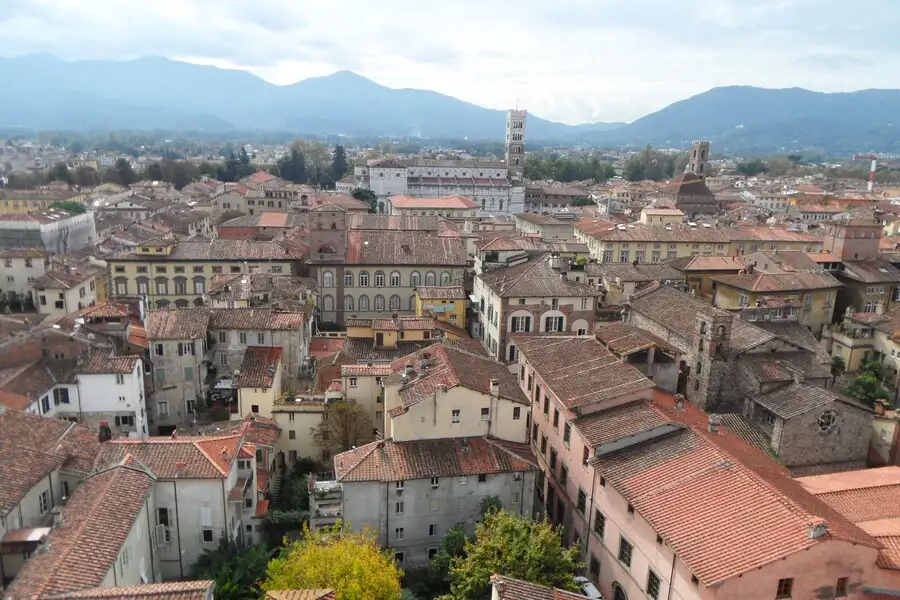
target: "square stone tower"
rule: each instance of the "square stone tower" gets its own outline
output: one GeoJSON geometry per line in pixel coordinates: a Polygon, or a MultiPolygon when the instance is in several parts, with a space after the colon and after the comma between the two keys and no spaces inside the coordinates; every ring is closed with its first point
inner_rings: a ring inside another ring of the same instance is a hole
{"type": "Polygon", "coordinates": [[[506,164],[508,171],[510,180],[515,181],[522,181],[525,162],[525,147],[524,143],[525,125],[527,114],[527,110],[509,110],[507,114],[506,135],[506,164]]]}
{"type": "Polygon", "coordinates": [[[710,154],[710,141],[693,141],[692,148],[689,161],[687,167],[686,172],[695,174],[705,179],[708,170],[707,166],[710,154]]]}

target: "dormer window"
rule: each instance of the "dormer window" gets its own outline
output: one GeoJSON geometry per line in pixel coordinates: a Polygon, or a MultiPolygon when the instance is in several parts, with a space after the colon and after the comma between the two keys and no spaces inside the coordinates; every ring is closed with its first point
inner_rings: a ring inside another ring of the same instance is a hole
{"type": "Polygon", "coordinates": [[[707,323],[705,322],[701,322],[700,329],[700,334],[702,335],[707,333],[707,323]]]}

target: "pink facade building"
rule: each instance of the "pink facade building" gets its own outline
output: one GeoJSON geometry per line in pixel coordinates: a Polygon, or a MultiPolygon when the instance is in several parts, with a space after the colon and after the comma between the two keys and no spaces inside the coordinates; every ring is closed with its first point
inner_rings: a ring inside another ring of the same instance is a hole
{"type": "MultiPolygon", "coordinates": [[[[580,546],[587,575],[608,600],[839,598],[871,599],[900,596],[900,573],[889,559],[888,543],[839,510],[837,506],[811,493],[763,451],[749,445],[696,406],[655,388],[632,367],[614,360],[593,338],[545,336],[520,341],[519,378],[522,386],[533,402],[531,440],[545,478],[537,484],[548,518],[564,527],[564,540],[580,546]]],[[[890,530],[881,523],[879,532],[890,530]]]]}

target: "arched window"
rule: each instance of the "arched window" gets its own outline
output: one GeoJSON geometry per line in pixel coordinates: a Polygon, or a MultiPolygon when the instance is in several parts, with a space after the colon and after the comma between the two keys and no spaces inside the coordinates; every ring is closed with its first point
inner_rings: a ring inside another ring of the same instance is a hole
{"type": "Polygon", "coordinates": [[[449,272],[445,271],[441,273],[441,285],[444,286],[449,285],[451,280],[451,276],[449,272]]]}
{"type": "Polygon", "coordinates": [[[385,310],[385,298],[381,295],[376,295],[374,299],[374,310],[380,312],[385,310]]]}
{"type": "Polygon", "coordinates": [[[334,283],[333,279],[334,279],[332,271],[325,271],[323,274],[323,287],[330,288],[328,287],[333,287],[334,283]]]}
{"type": "Polygon", "coordinates": [[[347,311],[352,311],[354,303],[353,302],[353,297],[350,295],[345,295],[344,298],[344,310],[347,311]]]}
{"type": "Polygon", "coordinates": [[[352,272],[348,271],[344,273],[344,286],[347,287],[353,287],[354,276],[352,272]]]}
{"type": "Polygon", "coordinates": [[[401,283],[401,276],[399,272],[393,271],[390,275],[390,287],[400,287],[401,283]]]}
{"type": "Polygon", "coordinates": [[[865,304],[864,309],[864,313],[872,313],[873,311],[873,305],[871,301],[867,301],[865,304]]]}
{"type": "Polygon", "coordinates": [[[399,311],[401,302],[400,301],[400,297],[397,295],[391,295],[389,303],[389,309],[392,311],[399,311]]]}
{"type": "Polygon", "coordinates": [[[194,306],[196,307],[200,307],[204,306],[204,303],[203,298],[196,298],[193,302],[194,306]]]}
{"type": "Polygon", "coordinates": [[[156,302],[156,307],[159,309],[163,309],[167,308],[170,304],[170,301],[165,299],[161,299],[156,302]]]}
{"type": "Polygon", "coordinates": [[[416,297],[417,296],[413,295],[409,297],[409,310],[415,312],[416,308],[416,297]]]}
{"type": "Polygon", "coordinates": [[[417,271],[413,271],[410,276],[410,284],[412,287],[416,287],[420,286],[421,274],[417,271]]]}
{"type": "Polygon", "coordinates": [[[375,287],[384,287],[385,283],[385,274],[381,271],[377,271],[374,276],[374,281],[375,287]]]}
{"type": "Polygon", "coordinates": [[[366,271],[361,271],[359,275],[359,287],[369,287],[369,273],[366,271]]]}
{"type": "Polygon", "coordinates": [[[149,295],[149,279],[146,277],[138,277],[136,279],[138,291],[138,294],[145,295],[149,295]]]}
{"type": "Polygon", "coordinates": [[[428,271],[425,276],[425,285],[428,286],[435,286],[436,282],[436,276],[434,272],[428,271]]]}
{"type": "Polygon", "coordinates": [[[189,301],[185,299],[179,299],[175,301],[175,307],[181,309],[190,307],[189,306],[189,301]]]}
{"type": "Polygon", "coordinates": [[[699,334],[700,333],[701,335],[706,333],[707,331],[707,323],[704,321],[705,322],[701,322],[699,334]]]}
{"type": "Polygon", "coordinates": [[[366,294],[359,296],[358,301],[358,311],[368,311],[370,307],[369,298],[366,294]]]}
{"type": "Polygon", "coordinates": [[[323,298],[323,311],[334,311],[334,298],[330,295],[325,295],[323,298]]]}

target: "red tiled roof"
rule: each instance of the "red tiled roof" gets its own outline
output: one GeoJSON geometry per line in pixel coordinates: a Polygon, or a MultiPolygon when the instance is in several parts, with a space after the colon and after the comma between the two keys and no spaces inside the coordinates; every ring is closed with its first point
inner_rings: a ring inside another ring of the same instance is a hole
{"type": "Polygon", "coordinates": [[[499,397],[515,402],[528,405],[528,401],[515,379],[506,366],[486,356],[469,352],[455,345],[441,341],[413,354],[394,361],[390,366],[395,375],[390,380],[390,384],[400,384],[399,392],[403,407],[407,408],[426,398],[433,397],[436,390],[441,386],[446,390],[459,386],[485,394],[489,394],[492,380],[499,382],[499,397]],[[408,380],[402,377],[407,364],[411,364],[414,370],[408,380]]]}
{"type": "Polygon", "coordinates": [[[58,595],[44,596],[41,600],[204,600],[211,595],[214,584],[214,580],[199,580],[197,581],[189,581],[145,584],[127,587],[106,587],[90,588],[58,595]]]}
{"type": "Polygon", "coordinates": [[[157,477],[165,479],[173,479],[179,476],[177,465],[184,462],[185,468],[183,478],[194,479],[217,479],[227,477],[240,447],[242,435],[228,435],[216,437],[161,437],[116,439],[104,444],[102,456],[109,459],[130,454],[147,467],[157,477]]]}
{"type": "Polygon", "coordinates": [[[10,600],[24,600],[100,586],[118,557],[120,550],[153,489],[154,480],[146,471],[118,466],[86,478],[79,484],[62,513],[62,525],[51,530],[46,551],[33,554],[6,592],[10,600]]]}
{"type": "Polygon", "coordinates": [[[94,352],[85,364],[78,368],[79,374],[129,374],[133,373],[138,363],[143,359],[139,356],[116,356],[109,352],[94,352]]]}
{"type": "Polygon", "coordinates": [[[562,335],[528,335],[512,336],[521,354],[547,386],[547,390],[553,393],[567,409],[604,400],[647,391],[653,388],[653,383],[633,366],[623,363],[593,337],[562,335]]]}
{"type": "Polygon", "coordinates": [[[467,297],[465,291],[460,284],[455,286],[420,286],[416,288],[416,292],[421,299],[426,300],[444,299],[448,300],[463,299],[467,297]]]}
{"type": "Polygon", "coordinates": [[[0,516],[5,516],[17,506],[29,491],[50,473],[61,467],[65,459],[64,457],[21,445],[16,439],[1,437],[0,442],[0,479],[3,483],[0,487],[0,516]]]}
{"type": "Polygon", "coordinates": [[[271,590],[266,592],[266,600],[334,600],[334,592],[329,589],[296,589],[294,590],[271,590]]]}
{"type": "Polygon", "coordinates": [[[246,388],[268,388],[272,387],[278,367],[281,365],[282,347],[267,347],[249,346],[246,351],[240,369],[240,373],[235,379],[235,386],[246,388]]]}
{"type": "Polygon", "coordinates": [[[288,219],[288,213],[280,212],[264,212],[259,215],[259,218],[257,224],[260,227],[285,227],[288,219]]]}
{"type": "Polygon", "coordinates": [[[460,267],[465,266],[467,261],[465,249],[458,238],[437,237],[421,231],[376,231],[355,230],[348,232],[348,250],[345,265],[366,265],[377,266],[410,265],[460,267]]]}
{"type": "Polygon", "coordinates": [[[341,374],[346,377],[365,376],[390,376],[393,372],[389,364],[368,365],[352,364],[354,365],[345,365],[341,367],[341,374]]]}
{"type": "Polygon", "coordinates": [[[371,325],[372,329],[378,331],[425,331],[435,329],[435,324],[433,319],[429,317],[406,316],[393,319],[373,319],[371,325]]]}
{"type": "Polygon", "coordinates": [[[698,578],[708,587],[831,539],[838,539],[874,548],[879,548],[879,543],[826,504],[802,488],[786,470],[761,451],[752,447],[724,427],[712,433],[707,428],[708,417],[698,408],[685,401],[682,410],[676,410],[670,394],[657,389],[651,406],[676,427],[672,430],[593,459],[590,464],[634,506],[698,578]],[[822,537],[810,537],[810,526],[827,522],[827,533],[822,537]],[[747,537],[749,530],[759,532],[759,536],[747,537]]]}
{"type": "Polygon", "coordinates": [[[470,199],[462,196],[458,196],[454,195],[434,198],[424,198],[405,196],[393,196],[389,198],[390,203],[396,208],[409,209],[431,209],[435,210],[440,209],[473,209],[478,208],[478,204],[470,199]]]}
{"type": "Polygon", "coordinates": [[[306,322],[307,316],[304,312],[294,311],[296,312],[279,311],[272,309],[244,308],[234,308],[232,309],[215,309],[211,311],[209,322],[209,329],[236,329],[259,330],[282,330],[299,329],[306,322]]]}
{"type": "Polygon", "coordinates": [[[280,429],[273,420],[251,413],[241,420],[234,420],[215,422],[200,428],[200,435],[218,437],[233,435],[242,435],[248,444],[273,448],[280,434],[280,429]]]}
{"type": "Polygon", "coordinates": [[[347,337],[313,337],[310,341],[310,346],[309,350],[311,358],[319,358],[331,355],[341,350],[346,342],[347,337]]]}
{"type": "Polygon", "coordinates": [[[527,582],[502,575],[491,575],[490,580],[496,591],[498,600],[584,600],[585,596],[578,593],[527,582]]]}
{"type": "Polygon", "coordinates": [[[266,516],[268,514],[270,501],[267,499],[263,499],[258,501],[255,516],[260,517],[266,516]]]}
{"type": "Polygon", "coordinates": [[[343,482],[378,481],[386,482],[431,477],[440,477],[534,471],[539,468],[528,445],[505,443],[501,445],[490,439],[478,437],[459,438],[398,442],[391,440],[377,441],[335,456],[334,462],[337,479],[343,482]]]}
{"type": "Polygon", "coordinates": [[[247,181],[251,183],[259,185],[267,183],[277,179],[277,177],[265,171],[258,171],[247,177],[247,181]]]}
{"type": "Polygon", "coordinates": [[[185,309],[168,309],[152,310],[148,312],[145,323],[148,338],[152,341],[161,340],[192,340],[205,337],[209,321],[209,310],[205,308],[187,308],[185,309]]]}

